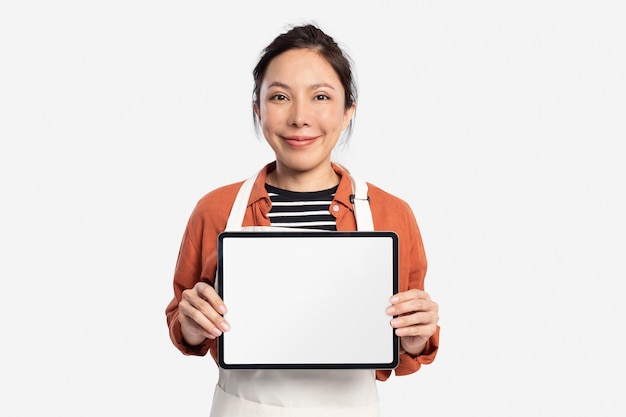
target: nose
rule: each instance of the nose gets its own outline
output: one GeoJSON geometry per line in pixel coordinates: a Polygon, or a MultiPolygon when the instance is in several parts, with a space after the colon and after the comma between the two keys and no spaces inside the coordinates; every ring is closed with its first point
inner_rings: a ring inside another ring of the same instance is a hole
{"type": "Polygon", "coordinates": [[[310,107],[306,103],[301,100],[294,100],[292,103],[288,122],[290,126],[299,127],[310,126],[310,107]]]}

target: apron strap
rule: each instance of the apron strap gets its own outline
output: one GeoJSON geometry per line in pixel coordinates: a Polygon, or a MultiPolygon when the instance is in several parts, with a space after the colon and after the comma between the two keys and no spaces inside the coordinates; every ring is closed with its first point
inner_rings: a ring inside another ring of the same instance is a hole
{"type": "MultiPolygon", "coordinates": [[[[351,181],[353,192],[349,199],[353,205],[358,231],[374,231],[372,214],[369,203],[368,188],[366,182],[355,178],[350,175],[348,171],[344,168],[351,181]]],[[[258,173],[244,181],[234,201],[227,223],[225,231],[234,231],[241,230],[251,191],[258,175],[258,173]]]]}
{"type": "Polygon", "coordinates": [[[368,189],[366,182],[351,176],[354,194],[349,197],[353,205],[357,226],[357,230],[362,231],[374,231],[373,220],[369,202],[368,189]]]}
{"type": "Polygon", "coordinates": [[[249,199],[253,186],[258,174],[257,174],[245,180],[241,187],[232,206],[225,230],[228,231],[235,231],[241,229],[249,199]]]}

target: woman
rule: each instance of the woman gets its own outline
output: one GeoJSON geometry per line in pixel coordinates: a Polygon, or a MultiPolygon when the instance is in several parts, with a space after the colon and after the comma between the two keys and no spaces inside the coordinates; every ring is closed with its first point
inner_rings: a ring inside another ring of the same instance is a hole
{"type": "MultiPolygon", "coordinates": [[[[216,359],[216,338],[230,328],[224,317],[226,307],[213,287],[216,268],[216,237],[238,213],[243,226],[299,227],[343,231],[357,230],[362,222],[357,222],[351,197],[353,193],[350,175],[343,167],[331,162],[331,152],[343,134],[351,131],[356,105],[356,89],[349,60],[332,38],[313,25],[302,25],[279,35],[265,50],[253,72],[254,80],[253,108],[255,121],[275,154],[275,161],[265,166],[246,188],[241,182],[219,188],[207,194],[199,201],[190,218],[183,238],[174,277],[174,297],[166,309],[167,320],[172,341],[179,350],[188,355],[205,355],[208,351],[216,359]],[[292,202],[285,207],[305,206],[313,201],[322,206],[320,215],[281,216],[285,200],[292,202]],[[244,202],[239,210],[233,207],[236,199],[244,202]]],[[[378,416],[377,380],[385,381],[392,370],[221,370],[215,391],[211,416],[287,415],[292,416],[378,416]]],[[[369,209],[375,230],[393,230],[398,234],[400,251],[399,292],[391,298],[387,313],[401,344],[400,364],[395,370],[396,375],[406,375],[433,361],[438,348],[438,307],[423,290],[426,261],[420,233],[411,209],[405,202],[368,183],[369,209]]]]}

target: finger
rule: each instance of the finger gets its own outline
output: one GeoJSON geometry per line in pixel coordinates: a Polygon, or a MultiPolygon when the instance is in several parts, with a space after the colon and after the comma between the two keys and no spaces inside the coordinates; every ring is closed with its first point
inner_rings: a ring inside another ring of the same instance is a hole
{"type": "Polygon", "coordinates": [[[438,314],[431,312],[417,312],[415,313],[401,316],[393,318],[390,322],[391,326],[397,329],[404,328],[419,326],[427,326],[435,324],[438,322],[438,314]]]}
{"type": "Polygon", "coordinates": [[[396,335],[400,337],[405,337],[409,336],[422,338],[425,340],[429,339],[436,331],[436,325],[415,325],[417,326],[404,327],[396,329],[395,330],[396,335]]]}
{"type": "Polygon", "coordinates": [[[207,332],[216,336],[220,336],[222,332],[228,330],[229,326],[220,313],[216,311],[210,303],[202,297],[198,296],[196,291],[192,290],[187,290],[183,292],[183,299],[179,305],[179,311],[194,322],[198,326],[207,332]]]}
{"type": "Polygon", "coordinates": [[[213,308],[221,314],[226,314],[227,310],[225,305],[223,301],[219,296],[213,287],[203,282],[198,282],[194,287],[200,296],[206,300],[213,308]]]}
{"type": "Polygon", "coordinates": [[[426,336],[426,330],[419,326],[415,326],[411,327],[407,327],[398,329],[395,329],[396,336],[401,337],[418,337],[427,340],[429,337],[426,336]]]}
{"type": "Polygon", "coordinates": [[[423,312],[438,311],[438,304],[429,299],[411,299],[406,301],[393,305],[387,307],[386,312],[389,315],[396,316],[418,312],[423,312]]]}
{"type": "Polygon", "coordinates": [[[414,289],[398,293],[393,295],[390,299],[391,304],[393,305],[413,299],[421,299],[430,300],[430,297],[428,293],[422,290],[414,289]]]}
{"type": "MultiPolygon", "coordinates": [[[[406,321],[400,320],[392,324],[395,328],[395,334],[400,337],[411,336],[426,339],[430,338],[436,331],[437,327],[437,318],[432,318],[425,317],[417,318],[413,317],[414,320],[417,324],[404,325],[412,320],[406,321]]],[[[416,313],[418,316],[424,313],[416,313]]]]}
{"type": "Polygon", "coordinates": [[[218,324],[214,322],[191,303],[184,301],[179,304],[179,318],[182,327],[183,325],[188,332],[195,334],[201,334],[205,337],[208,337],[213,339],[220,336],[222,332],[218,326],[218,324]]]}
{"type": "Polygon", "coordinates": [[[187,315],[183,314],[184,307],[179,306],[179,312],[180,310],[179,319],[183,332],[195,336],[200,336],[204,338],[214,339],[219,336],[217,336],[201,327],[192,319],[190,319],[187,315]]]}

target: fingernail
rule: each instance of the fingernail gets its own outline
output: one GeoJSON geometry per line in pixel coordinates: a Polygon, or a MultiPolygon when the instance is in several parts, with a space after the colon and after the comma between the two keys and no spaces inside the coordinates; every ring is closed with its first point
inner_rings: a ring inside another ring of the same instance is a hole
{"type": "Polygon", "coordinates": [[[218,308],[219,311],[222,315],[227,313],[226,309],[224,305],[220,305],[218,308]]]}
{"type": "Polygon", "coordinates": [[[390,302],[393,303],[397,303],[399,301],[399,297],[395,296],[393,296],[392,298],[391,296],[390,302]]]}
{"type": "Polygon", "coordinates": [[[220,327],[221,327],[223,331],[227,331],[229,330],[229,326],[226,322],[222,322],[220,325],[220,327]]]}
{"type": "Polygon", "coordinates": [[[387,314],[391,315],[391,314],[395,313],[395,308],[392,306],[388,306],[386,310],[387,314]]]}

